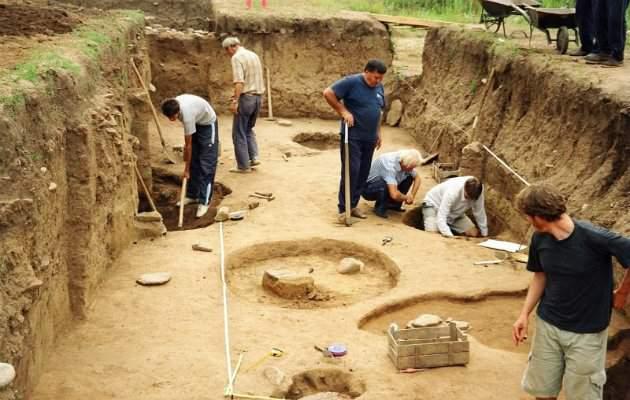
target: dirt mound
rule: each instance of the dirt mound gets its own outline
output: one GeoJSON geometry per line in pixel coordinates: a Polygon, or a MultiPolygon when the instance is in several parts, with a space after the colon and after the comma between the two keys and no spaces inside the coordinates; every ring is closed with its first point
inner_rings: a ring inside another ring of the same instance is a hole
{"type": "Polygon", "coordinates": [[[292,379],[288,388],[284,390],[279,390],[274,393],[275,396],[291,399],[342,399],[355,398],[361,396],[366,390],[365,384],[358,378],[352,374],[338,369],[314,369],[295,375],[292,379]]]}
{"type": "Polygon", "coordinates": [[[74,28],[82,22],[79,17],[60,8],[54,7],[37,7],[25,5],[6,5],[0,4],[0,36],[30,36],[38,34],[48,35],[61,34],[71,32],[74,28]]]}

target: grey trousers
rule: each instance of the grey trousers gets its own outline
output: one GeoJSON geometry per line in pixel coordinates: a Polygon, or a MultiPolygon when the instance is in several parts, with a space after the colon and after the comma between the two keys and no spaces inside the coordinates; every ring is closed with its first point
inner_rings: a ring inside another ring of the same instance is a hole
{"type": "Polygon", "coordinates": [[[233,117],[232,135],[237,166],[240,169],[246,169],[250,167],[250,161],[255,161],[258,157],[258,147],[255,134],[253,130],[261,105],[261,96],[257,95],[241,95],[238,102],[238,111],[233,117]]]}

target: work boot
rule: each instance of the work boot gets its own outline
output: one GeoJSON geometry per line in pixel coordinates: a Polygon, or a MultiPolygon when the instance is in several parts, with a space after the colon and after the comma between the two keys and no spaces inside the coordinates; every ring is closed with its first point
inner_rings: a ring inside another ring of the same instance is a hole
{"type": "Polygon", "coordinates": [[[383,218],[387,219],[388,217],[386,211],[383,209],[378,208],[374,208],[374,214],[382,218],[383,218]]]}
{"type": "Polygon", "coordinates": [[[196,218],[200,218],[204,216],[207,212],[209,208],[209,206],[208,205],[200,204],[199,203],[196,214],[196,218]]]}
{"type": "Polygon", "coordinates": [[[229,172],[234,173],[251,173],[252,171],[252,169],[251,168],[247,168],[243,169],[236,167],[229,169],[229,172]]]}
{"type": "Polygon", "coordinates": [[[362,211],[357,208],[353,208],[352,210],[351,208],[351,216],[361,219],[367,219],[367,215],[365,215],[362,211]]]}
{"type": "MultiPolygon", "coordinates": [[[[184,206],[191,204],[195,204],[198,202],[197,199],[190,198],[186,196],[184,200],[184,206]]],[[[179,200],[176,204],[177,207],[180,207],[180,202],[179,200]]]]}
{"type": "Polygon", "coordinates": [[[580,48],[581,49],[574,50],[568,53],[569,56],[578,57],[584,57],[588,55],[590,53],[586,51],[580,48]]]}
{"type": "Polygon", "coordinates": [[[611,56],[601,63],[602,67],[622,67],[623,65],[623,60],[619,60],[611,56]]]}
{"type": "Polygon", "coordinates": [[[250,166],[257,166],[261,164],[260,160],[256,159],[250,161],[250,166]]]}
{"type": "Polygon", "coordinates": [[[607,54],[603,53],[590,53],[584,57],[585,61],[590,64],[599,64],[607,60],[609,57],[607,54]]]}

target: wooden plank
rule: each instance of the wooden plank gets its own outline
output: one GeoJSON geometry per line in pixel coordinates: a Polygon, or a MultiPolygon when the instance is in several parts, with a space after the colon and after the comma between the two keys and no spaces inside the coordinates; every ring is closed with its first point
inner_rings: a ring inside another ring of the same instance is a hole
{"type": "Polygon", "coordinates": [[[417,356],[416,361],[416,368],[431,368],[445,366],[449,365],[449,354],[447,353],[445,354],[423,355],[417,356]]]}
{"type": "Polygon", "coordinates": [[[424,344],[416,346],[417,354],[422,355],[428,355],[445,353],[449,353],[450,344],[448,341],[443,343],[438,343],[424,344]]]}
{"type": "Polygon", "coordinates": [[[449,26],[460,25],[452,22],[440,21],[435,21],[423,20],[416,18],[400,16],[395,16],[380,14],[376,14],[370,13],[369,15],[380,22],[390,24],[404,25],[423,28],[427,29],[441,27],[445,26],[449,26]]]}
{"type": "Polygon", "coordinates": [[[469,352],[461,352],[457,353],[449,353],[449,364],[452,365],[464,365],[468,363],[469,361],[469,352]]]}
{"type": "Polygon", "coordinates": [[[447,326],[439,326],[437,327],[413,328],[400,330],[399,333],[398,338],[403,340],[414,339],[431,339],[450,335],[450,328],[447,326]]]}
{"type": "Polygon", "coordinates": [[[467,341],[463,342],[451,342],[449,345],[449,352],[453,353],[462,352],[468,352],[469,350],[469,343],[470,342],[467,341]]]}

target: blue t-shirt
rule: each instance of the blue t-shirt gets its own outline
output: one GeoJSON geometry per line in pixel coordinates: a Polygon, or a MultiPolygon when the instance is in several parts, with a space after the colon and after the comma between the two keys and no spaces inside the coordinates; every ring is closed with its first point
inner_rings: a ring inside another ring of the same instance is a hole
{"type": "Polygon", "coordinates": [[[545,233],[535,233],[532,237],[527,269],[533,272],[545,272],[546,284],[537,311],[539,317],[560,329],[577,333],[598,333],[608,326],[612,309],[613,276],[612,263],[614,255],[624,268],[630,267],[630,240],[616,233],[583,221],[574,221],[576,227],[569,237],[563,240],[557,240],[552,235],[545,233]]]}
{"type": "MultiPolygon", "coordinates": [[[[380,115],[382,110],[385,106],[385,98],[383,85],[379,83],[376,87],[371,87],[366,83],[361,72],[360,74],[351,75],[341,79],[334,83],[331,87],[336,96],[340,101],[342,100],[345,106],[354,118],[354,126],[349,128],[349,138],[364,141],[376,142],[377,137],[378,125],[380,121],[380,115]]],[[[342,136],[344,131],[344,127],[342,122],[341,130],[342,136]]]]}

